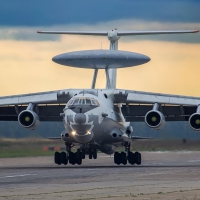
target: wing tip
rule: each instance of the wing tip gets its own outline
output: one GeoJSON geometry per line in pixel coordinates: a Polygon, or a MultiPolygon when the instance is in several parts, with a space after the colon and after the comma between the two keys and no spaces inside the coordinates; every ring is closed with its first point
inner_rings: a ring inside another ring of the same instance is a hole
{"type": "Polygon", "coordinates": [[[194,30],[193,33],[198,33],[200,30],[194,30]]]}
{"type": "Polygon", "coordinates": [[[42,31],[37,31],[37,33],[42,33],[42,31]]]}

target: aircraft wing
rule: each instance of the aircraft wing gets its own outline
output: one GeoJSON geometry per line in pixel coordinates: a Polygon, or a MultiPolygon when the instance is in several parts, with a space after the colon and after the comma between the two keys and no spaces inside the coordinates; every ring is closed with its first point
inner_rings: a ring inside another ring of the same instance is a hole
{"type": "Polygon", "coordinates": [[[34,111],[39,115],[40,119],[40,121],[62,121],[62,117],[60,117],[60,113],[62,113],[65,106],[69,99],[77,93],[78,93],[82,90],[73,90],[69,89],[67,90],[61,90],[45,92],[29,94],[17,95],[14,96],[0,97],[0,121],[17,121],[18,119],[18,115],[21,111],[26,110],[30,102],[31,103],[37,105],[35,106],[34,107],[34,111]]]}
{"type": "Polygon", "coordinates": [[[188,121],[189,117],[194,113],[198,110],[197,109],[198,105],[200,105],[200,98],[187,96],[174,95],[155,93],[135,91],[125,90],[117,90],[117,88],[114,92],[114,100],[115,104],[122,103],[122,112],[124,115],[126,119],[126,121],[144,121],[145,116],[148,111],[152,110],[154,104],[157,103],[159,104],[159,111],[162,112],[165,117],[166,122],[167,121],[188,121]]]}

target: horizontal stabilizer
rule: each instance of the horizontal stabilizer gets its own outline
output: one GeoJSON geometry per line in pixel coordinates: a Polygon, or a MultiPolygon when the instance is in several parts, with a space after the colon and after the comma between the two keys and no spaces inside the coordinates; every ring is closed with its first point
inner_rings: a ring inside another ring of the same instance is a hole
{"type": "MultiPolygon", "coordinates": [[[[200,31],[198,30],[177,30],[159,31],[124,31],[114,30],[114,32],[116,32],[118,36],[122,36],[145,35],[149,35],[166,34],[175,34],[192,33],[196,33],[200,31]]],[[[48,34],[64,34],[81,35],[86,35],[107,36],[108,34],[109,33],[113,31],[113,30],[111,31],[37,31],[37,33],[48,34]]]]}
{"type": "Polygon", "coordinates": [[[164,34],[175,34],[190,33],[196,33],[200,31],[198,30],[176,30],[178,31],[174,30],[170,30],[172,31],[118,31],[118,36],[122,36],[137,35],[149,35],[164,34]]]}
{"type": "Polygon", "coordinates": [[[108,35],[108,31],[37,31],[37,33],[50,34],[65,34],[80,35],[93,35],[102,36],[106,36],[108,35]]]}

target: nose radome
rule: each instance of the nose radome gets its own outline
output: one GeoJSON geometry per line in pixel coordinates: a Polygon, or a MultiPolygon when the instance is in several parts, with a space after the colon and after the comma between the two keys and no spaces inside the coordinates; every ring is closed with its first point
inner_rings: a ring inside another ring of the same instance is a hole
{"type": "Polygon", "coordinates": [[[76,114],[74,119],[75,123],[80,124],[82,124],[86,122],[86,115],[83,113],[78,113],[76,114]]]}

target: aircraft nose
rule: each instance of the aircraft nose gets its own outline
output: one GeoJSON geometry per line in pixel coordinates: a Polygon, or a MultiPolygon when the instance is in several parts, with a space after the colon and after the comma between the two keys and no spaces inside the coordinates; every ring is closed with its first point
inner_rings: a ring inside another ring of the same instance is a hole
{"type": "Polygon", "coordinates": [[[74,118],[75,123],[80,124],[84,124],[86,121],[86,115],[83,113],[77,113],[74,118]]]}

